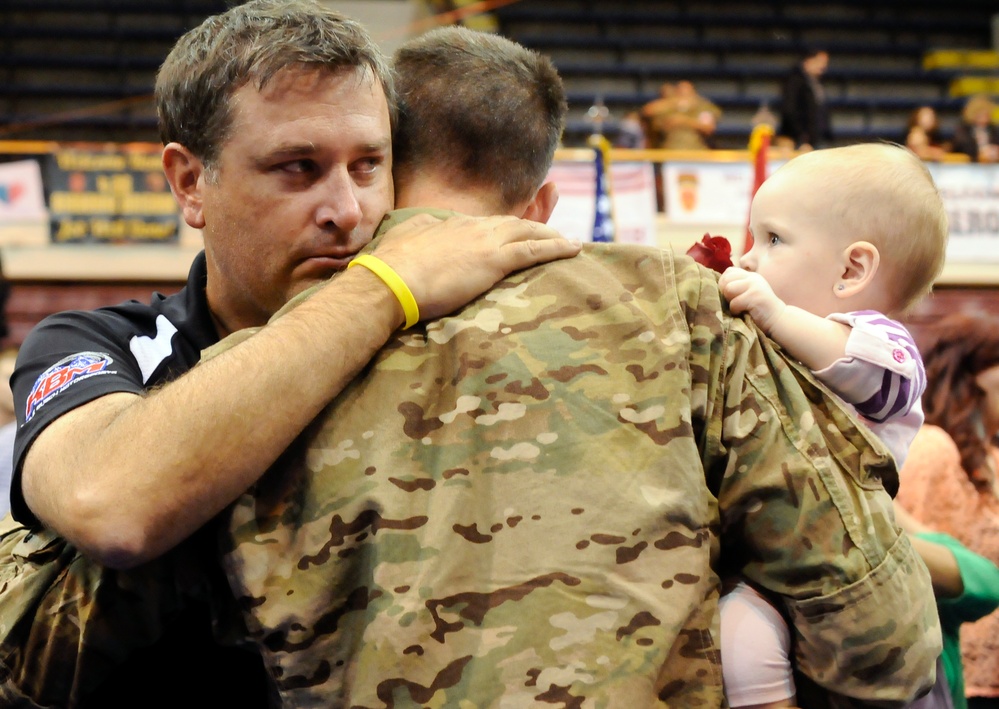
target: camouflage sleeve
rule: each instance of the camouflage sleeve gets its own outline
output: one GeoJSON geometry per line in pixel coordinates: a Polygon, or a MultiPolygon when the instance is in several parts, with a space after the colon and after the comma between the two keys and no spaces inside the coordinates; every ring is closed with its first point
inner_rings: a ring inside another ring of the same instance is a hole
{"type": "Polygon", "coordinates": [[[694,388],[704,390],[694,401],[704,401],[704,462],[709,484],[718,497],[722,528],[722,568],[742,575],[782,598],[794,630],[796,664],[800,672],[841,699],[836,705],[900,706],[933,684],[935,660],[941,649],[939,623],[928,573],[905,537],[895,526],[889,492],[897,490],[897,474],[884,446],[802,367],[787,360],[748,320],[726,317],[719,302],[711,314],[710,296],[702,308],[704,322],[721,320],[727,350],[721,359],[708,352],[708,337],[693,337],[694,388]]]}

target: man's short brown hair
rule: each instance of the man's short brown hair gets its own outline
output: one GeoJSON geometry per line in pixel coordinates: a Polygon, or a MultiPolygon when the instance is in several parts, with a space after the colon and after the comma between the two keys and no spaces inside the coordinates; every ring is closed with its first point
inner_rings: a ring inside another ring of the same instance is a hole
{"type": "Polygon", "coordinates": [[[394,120],[395,106],[392,74],[384,57],[361,25],[313,0],[253,0],[211,17],[179,39],[159,70],[155,91],[161,141],[181,143],[210,168],[218,157],[232,123],[231,97],[241,87],[253,81],[259,90],[280,71],[294,67],[333,72],[356,70],[369,73],[383,86],[394,120]]]}

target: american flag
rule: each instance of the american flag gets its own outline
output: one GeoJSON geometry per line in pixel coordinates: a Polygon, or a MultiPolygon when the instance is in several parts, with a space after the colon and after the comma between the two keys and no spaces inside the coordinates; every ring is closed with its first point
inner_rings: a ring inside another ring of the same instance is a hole
{"type": "Polygon", "coordinates": [[[595,216],[592,241],[597,242],[614,242],[615,232],[609,175],[609,164],[610,142],[601,135],[595,135],[590,137],[590,143],[595,151],[596,179],[596,197],[595,216]]]}

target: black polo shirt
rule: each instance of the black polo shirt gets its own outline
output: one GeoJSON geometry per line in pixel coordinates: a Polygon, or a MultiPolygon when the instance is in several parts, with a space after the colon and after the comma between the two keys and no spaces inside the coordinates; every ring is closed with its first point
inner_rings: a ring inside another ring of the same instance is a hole
{"type": "Polygon", "coordinates": [[[193,263],[186,286],[174,295],[153,294],[149,304],[134,300],[92,311],[70,311],[53,315],[45,319],[30,332],[20,349],[11,382],[18,424],[14,450],[14,474],[10,507],[15,518],[29,525],[37,521],[24,504],[20,483],[20,469],[25,453],[38,434],[51,422],[66,412],[106,394],[117,392],[138,393],[176,378],[193,367],[198,361],[202,350],[218,341],[207,304],[205,292],[207,277],[204,252],[193,263]]]}
{"type": "MultiPolygon", "coordinates": [[[[38,521],[26,506],[21,489],[20,468],[30,444],[47,425],[70,410],[115,391],[139,393],[179,377],[198,363],[201,351],[219,340],[206,303],[207,276],[204,252],[193,261],[186,286],[174,295],[153,294],[148,304],[135,300],[91,311],[69,311],[48,317],[32,330],[20,349],[11,383],[19,428],[15,440],[11,510],[15,518],[30,526],[38,521]]],[[[84,699],[83,707],[240,707],[267,707],[267,691],[261,659],[258,654],[216,644],[212,632],[212,612],[209,601],[191,600],[184,611],[168,620],[166,632],[156,643],[133,654],[98,690],[84,699]]],[[[228,589],[218,561],[214,526],[211,522],[181,545],[189,550],[184,558],[199,566],[207,584],[225,599],[228,589]]]]}

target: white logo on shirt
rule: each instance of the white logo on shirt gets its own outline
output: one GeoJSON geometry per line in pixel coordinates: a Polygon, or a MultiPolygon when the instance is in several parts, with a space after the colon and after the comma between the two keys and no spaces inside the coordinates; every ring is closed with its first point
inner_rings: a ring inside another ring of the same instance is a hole
{"type": "Polygon", "coordinates": [[[143,379],[145,385],[156,369],[172,352],[171,340],[177,329],[166,317],[161,314],[156,319],[157,333],[155,339],[147,336],[134,336],[129,343],[130,349],[140,367],[143,379]]]}

